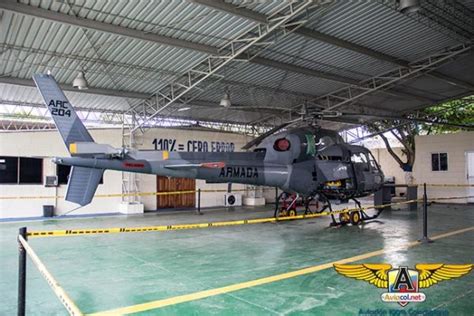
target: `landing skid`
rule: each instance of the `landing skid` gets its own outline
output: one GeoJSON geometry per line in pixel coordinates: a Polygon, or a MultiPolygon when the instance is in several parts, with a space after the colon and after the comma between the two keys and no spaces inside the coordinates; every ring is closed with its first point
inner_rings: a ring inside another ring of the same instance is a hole
{"type": "Polygon", "coordinates": [[[383,210],[383,208],[377,209],[375,215],[368,215],[363,208],[358,200],[353,197],[349,199],[354,201],[357,209],[349,212],[339,213],[337,220],[333,211],[331,202],[326,195],[320,193],[301,200],[299,195],[282,192],[278,197],[274,213],[274,218],[283,217],[289,217],[298,215],[298,212],[306,214],[316,214],[328,211],[331,215],[332,222],[330,224],[331,227],[341,227],[349,224],[358,225],[366,221],[375,219],[379,217],[383,210]],[[304,206],[304,212],[301,208],[297,209],[302,206],[304,206]]]}

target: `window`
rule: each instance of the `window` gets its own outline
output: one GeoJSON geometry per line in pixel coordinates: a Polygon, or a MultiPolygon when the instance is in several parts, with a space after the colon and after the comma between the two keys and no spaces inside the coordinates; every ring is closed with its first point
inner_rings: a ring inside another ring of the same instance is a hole
{"type": "Polygon", "coordinates": [[[379,167],[375,159],[372,154],[372,153],[369,152],[369,161],[372,168],[372,170],[377,171],[379,170],[379,167]]]}
{"type": "Polygon", "coordinates": [[[42,184],[43,172],[43,160],[35,158],[11,157],[0,157],[0,183],[7,184],[42,184]]]}
{"type": "Polygon", "coordinates": [[[58,179],[58,185],[66,184],[68,183],[68,179],[71,167],[70,166],[62,165],[58,165],[60,164],[56,165],[56,172],[58,179]]]}
{"type": "Polygon", "coordinates": [[[367,157],[364,153],[353,153],[351,157],[351,162],[352,162],[361,166],[362,166],[364,172],[365,171],[369,171],[369,163],[367,157]]]}
{"type": "Polygon", "coordinates": [[[432,167],[432,171],[447,171],[448,169],[448,160],[447,153],[432,153],[431,158],[432,167]]]}
{"type": "Polygon", "coordinates": [[[0,157],[0,183],[5,184],[17,184],[18,182],[18,158],[16,157],[0,157]]]}
{"type": "Polygon", "coordinates": [[[43,170],[43,160],[34,158],[19,158],[19,183],[30,184],[42,184],[43,170]]]}
{"type": "MultiPolygon", "coordinates": [[[[58,179],[58,185],[64,185],[68,183],[69,176],[71,168],[71,166],[63,165],[58,164],[57,166],[56,164],[56,172],[58,179]]],[[[103,175],[100,180],[99,184],[103,184],[103,175]]]]}

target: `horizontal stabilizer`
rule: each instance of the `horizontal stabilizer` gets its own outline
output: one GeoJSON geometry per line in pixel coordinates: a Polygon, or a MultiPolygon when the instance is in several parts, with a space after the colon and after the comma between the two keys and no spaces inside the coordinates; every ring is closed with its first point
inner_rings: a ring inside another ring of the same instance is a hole
{"type": "Polygon", "coordinates": [[[203,168],[221,168],[225,167],[225,163],[223,162],[206,162],[208,163],[190,164],[182,164],[170,165],[166,165],[165,168],[172,169],[184,169],[203,168]]]}
{"type": "Polygon", "coordinates": [[[69,146],[69,150],[72,155],[91,154],[102,154],[109,155],[120,154],[121,150],[113,147],[107,144],[98,144],[94,142],[79,142],[75,143],[71,143],[69,146]]]}
{"type": "Polygon", "coordinates": [[[65,200],[84,206],[91,202],[104,171],[103,169],[98,169],[82,167],[73,166],[70,175],[65,200]]]}

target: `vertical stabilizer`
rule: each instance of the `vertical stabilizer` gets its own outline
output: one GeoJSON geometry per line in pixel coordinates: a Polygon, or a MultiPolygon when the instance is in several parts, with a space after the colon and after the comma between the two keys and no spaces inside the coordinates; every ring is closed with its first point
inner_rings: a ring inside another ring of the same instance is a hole
{"type": "Polygon", "coordinates": [[[83,142],[94,142],[91,136],[76,113],[56,81],[52,75],[44,74],[38,74],[33,76],[33,79],[38,89],[42,96],[46,106],[50,112],[57,128],[69,152],[71,142],[72,143],[83,142]]]}

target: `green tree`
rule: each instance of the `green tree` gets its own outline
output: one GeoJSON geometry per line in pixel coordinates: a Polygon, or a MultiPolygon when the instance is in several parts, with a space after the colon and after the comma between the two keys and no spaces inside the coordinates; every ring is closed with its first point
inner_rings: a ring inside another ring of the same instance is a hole
{"type": "Polygon", "coordinates": [[[419,135],[423,135],[447,133],[453,133],[465,129],[472,129],[474,122],[474,96],[470,96],[464,98],[453,100],[429,107],[405,118],[395,119],[384,119],[371,123],[367,126],[367,130],[372,133],[380,133],[379,135],[385,144],[388,151],[403,170],[407,172],[411,172],[415,161],[415,136],[419,135]],[[401,143],[403,155],[398,155],[393,149],[385,133],[390,133],[401,143]]]}

